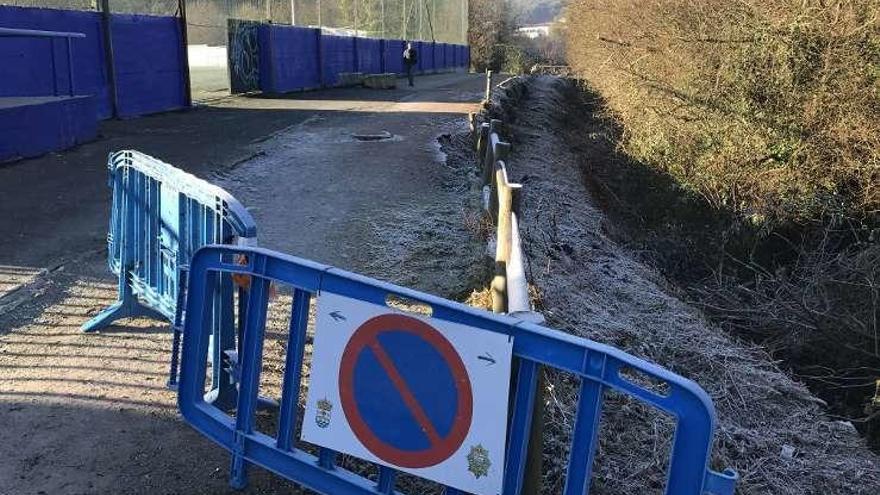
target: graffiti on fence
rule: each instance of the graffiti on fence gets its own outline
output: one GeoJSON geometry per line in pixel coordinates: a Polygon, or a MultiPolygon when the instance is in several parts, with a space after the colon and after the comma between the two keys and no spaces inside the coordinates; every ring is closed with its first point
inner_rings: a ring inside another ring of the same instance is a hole
{"type": "Polygon", "coordinates": [[[230,89],[233,94],[259,90],[259,37],[258,33],[260,22],[233,19],[228,19],[228,63],[230,82],[230,89]]]}

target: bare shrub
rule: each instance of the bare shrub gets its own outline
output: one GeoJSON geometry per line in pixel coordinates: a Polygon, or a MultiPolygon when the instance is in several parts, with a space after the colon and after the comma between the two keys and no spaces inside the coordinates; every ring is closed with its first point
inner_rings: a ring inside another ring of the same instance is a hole
{"type": "Polygon", "coordinates": [[[568,59],[576,71],[596,87],[625,126],[625,145],[636,158],[668,172],[717,207],[732,209],[754,217],[756,221],[811,218],[838,211],[876,211],[880,204],[880,26],[880,3],[870,0],[835,2],[791,0],[661,0],[650,2],[635,0],[574,0],[568,8],[568,59]]]}

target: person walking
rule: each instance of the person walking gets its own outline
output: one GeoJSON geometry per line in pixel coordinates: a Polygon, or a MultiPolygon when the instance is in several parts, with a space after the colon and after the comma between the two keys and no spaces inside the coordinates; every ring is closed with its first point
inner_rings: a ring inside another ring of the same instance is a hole
{"type": "Polygon", "coordinates": [[[417,49],[413,47],[411,42],[407,42],[406,47],[403,53],[403,61],[406,71],[410,87],[414,86],[414,68],[418,61],[418,54],[417,49]]]}

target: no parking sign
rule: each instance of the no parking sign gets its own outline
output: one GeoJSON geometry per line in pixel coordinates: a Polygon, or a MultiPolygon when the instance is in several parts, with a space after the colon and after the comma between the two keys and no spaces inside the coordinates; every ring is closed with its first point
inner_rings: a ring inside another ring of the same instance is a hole
{"type": "Polygon", "coordinates": [[[318,299],[318,313],[311,374],[302,437],[306,441],[388,466],[477,495],[495,495],[501,492],[507,423],[512,341],[506,336],[459,324],[397,312],[386,307],[324,292],[318,299]]]}

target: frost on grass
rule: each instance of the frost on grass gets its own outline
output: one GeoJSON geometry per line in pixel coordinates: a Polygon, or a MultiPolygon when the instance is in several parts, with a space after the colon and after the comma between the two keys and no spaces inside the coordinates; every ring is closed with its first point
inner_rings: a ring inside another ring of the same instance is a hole
{"type": "MultiPolygon", "coordinates": [[[[636,256],[604,235],[605,216],[591,201],[562,121],[567,112],[568,83],[555,78],[544,77],[528,80],[524,100],[495,111],[504,114],[514,147],[508,163],[513,179],[525,183],[523,234],[531,279],[539,290],[541,307],[551,326],[613,346],[667,368],[700,384],[716,404],[717,426],[711,466],[716,470],[731,467],[740,473],[738,494],[880,494],[880,459],[869,451],[851,424],[829,418],[821,404],[802,384],[792,380],[759,348],[740,342],[705,321],[700,312],[678,300],[658,273],[635,260],[636,256]]],[[[594,492],[605,494],[662,493],[674,422],[668,417],[623,395],[607,394],[593,480],[594,492]]],[[[561,494],[578,390],[572,376],[548,374],[546,400],[543,493],[561,494]]]]}
{"type": "Polygon", "coordinates": [[[468,135],[460,131],[455,134],[441,136],[439,140],[446,160],[436,166],[443,167],[442,191],[430,198],[388,211],[384,217],[370,221],[374,242],[366,247],[370,254],[366,270],[396,284],[458,300],[464,299],[474,288],[483,285],[486,276],[485,247],[474,226],[474,212],[480,210],[475,186],[476,176],[473,153],[467,149],[468,135]]]}

